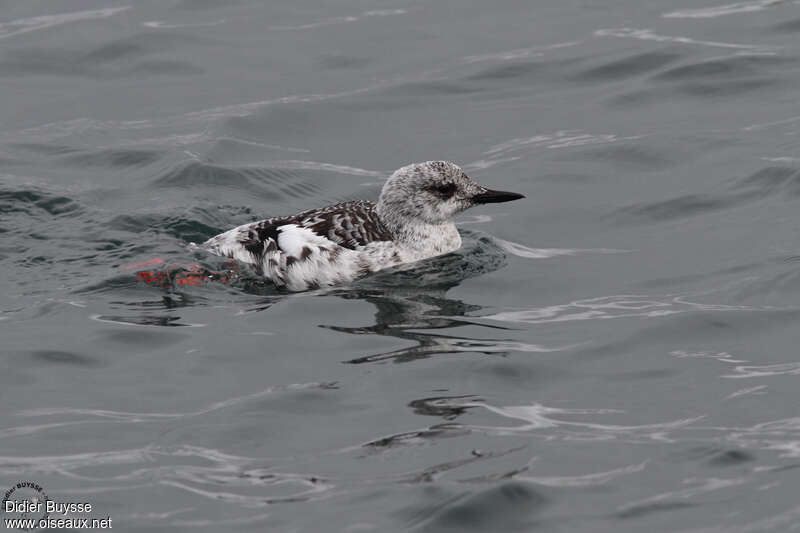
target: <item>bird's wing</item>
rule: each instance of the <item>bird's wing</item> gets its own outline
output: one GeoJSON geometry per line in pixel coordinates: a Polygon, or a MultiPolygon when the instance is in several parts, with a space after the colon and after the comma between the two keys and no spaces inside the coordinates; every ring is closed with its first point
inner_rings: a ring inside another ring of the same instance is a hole
{"type": "Polygon", "coordinates": [[[377,216],[373,202],[358,201],[338,204],[323,208],[306,211],[292,216],[273,218],[240,226],[210,239],[203,246],[215,253],[262,267],[264,275],[269,276],[277,285],[282,285],[288,268],[299,261],[308,260],[312,255],[317,258],[321,255],[339,254],[338,247],[354,250],[373,242],[391,240],[391,236],[377,216]]]}

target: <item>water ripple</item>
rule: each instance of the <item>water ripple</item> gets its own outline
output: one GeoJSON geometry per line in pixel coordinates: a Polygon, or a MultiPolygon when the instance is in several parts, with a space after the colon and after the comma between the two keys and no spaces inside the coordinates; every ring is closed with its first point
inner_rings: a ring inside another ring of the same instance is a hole
{"type": "Polygon", "coordinates": [[[739,305],[707,304],[685,300],[685,296],[615,295],[575,301],[566,304],[513,311],[507,311],[480,317],[482,318],[503,321],[531,323],[531,324],[641,317],[646,318],[661,317],[694,311],[726,311],[730,312],[749,311],[765,311],[774,309],[769,307],[758,307],[739,305]]]}
{"type": "Polygon", "coordinates": [[[219,402],[215,402],[204,408],[194,411],[178,413],[143,413],[96,409],[83,409],[60,407],[38,408],[29,409],[18,412],[19,416],[33,417],[42,416],[61,416],[68,415],[89,416],[112,420],[118,422],[134,423],[145,422],[156,422],[198,416],[230,407],[236,405],[281,392],[314,389],[326,390],[335,388],[335,383],[314,383],[295,384],[271,387],[251,394],[230,398],[219,402]]]}

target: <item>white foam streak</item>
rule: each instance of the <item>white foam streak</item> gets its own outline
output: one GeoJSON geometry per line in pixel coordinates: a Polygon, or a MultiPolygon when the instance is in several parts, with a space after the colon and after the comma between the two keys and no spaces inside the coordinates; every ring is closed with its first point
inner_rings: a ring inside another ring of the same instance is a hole
{"type": "Polygon", "coordinates": [[[358,94],[376,89],[383,86],[383,84],[377,84],[371,86],[337,93],[327,94],[313,94],[293,95],[277,98],[224,106],[198,111],[187,113],[181,117],[190,120],[213,120],[234,117],[241,117],[250,115],[261,108],[272,105],[281,104],[307,103],[339,98],[358,94]]]}
{"type": "Polygon", "coordinates": [[[616,413],[620,411],[604,409],[566,409],[552,408],[539,404],[516,406],[494,406],[480,401],[464,405],[472,407],[482,407],[495,414],[525,422],[519,426],[469,426],[475,429],[503,435],[526,433],[535,430],[550,429],[559,427],[571,431],[560,438],[578,440],[609,440],[624,437],[641,437],[653,440],[668,441],[667,434],[671,431],[687,427],[705,417],[701,416],[660,423],[630,426],[568,421],[553,418],[552,415],[592,415],[616,413]],[[574,434],[574,429],[583,430],[574,434]]]}
{"type": "Polygon", "coordinates": [[[792,124],[800,121],[800,116],[794,116],[788,118],[770,122],[754,124],[747,126],[742,128],[743,131],[754,131],[766,129],[771,127],[792,124]]]}
{"type": "Polygon", "coordinates": [[[744,484],[747,480],[743,478],[726,479],[718,478],[709,478],[707,479],[693,479],[685,480],[688,482],[699,483],[697,486],[679,490],[667,492],[627,504],[618,508],[619,513],[625,513],[651,504],[675,499],[682,500],[692,499],[697,495],[725,488],[744,484]]]}
{"type": "Polygon", "coordinates": [[[541,56],[545,51],[550,50],[575,46],[583,43],[583,41],[570,41],[568,42],[556,43],[554,44],[515,49],[501,52],[467,56],[462,59],[466,63],[473,63],[487,61],[507,61],[541,56]]]}
{"type": "Polygon", "coordinates": [[[81,409],[64,407],[36,408],[24,410],[16,414],[20,416],[34,417],[41,416],[62,416],[66,415],[89,416],[130,423],[147,422],[153,422],[198,416],[280,392],[318,388],[325,384],[313,382],[311,383],[272,387],[250,394],[215,402],[205,408],[195,411],[175,413],[133,412],[97,409],[81,409]]]}
{"type": "Polygon", "coordinates": [[[205,27],[218,25],[226,22],[226,19],[220,19],[215,21],[194,23],[173,23],[173,24],[162,21],[147,21],[142,23],[143,26],[154,29],[171,29],[187,27],[205,27]]]}
{"type": "Polygon", "coordinates": [[[581,254],[597,253],[602,254],[625,253],[629,251],[623,250],[600,248],[587,249],[553,248],[533,248],[517,243],[494,237],[491,239],[502,249],[507,252],[519,257],[535,259],[540,259],[564,256],[573,256],[581,254]]]}
{"type": "Polygon", "coordinates": [[[402,9],[381,9],[377,10],[372,10],[364,12],[362,16],[386,16],[406,14],[408,10],[402,9]]]}
{"type": "MultiPolygon", "coordinates": [[[[24,139],[39,142],[90,134],[103,136],[109,131],[131,130],[136,131],[161,128],[194,127],[195,122],[211,122],[228,118],[249,116],[267,106],[324,101],[351,96],[371,91],[386,86],[387,82],[381,82],[366,87],[329,94],[310,94],[292,95],[276,98],[209,108],[170,117],[147,120],[104,121],[87,118],[81,118],[49,123],[4,134],[0,133],[0,138],[7,138],[12,142],[19,142],[24,139]]],[[[175,134],[161,138],[153,137],[138,142],[146,144],[163,139],[167,142],[182,145],[208,140],[216,140],[207,131],[201,133],[175,134]]],[[[292,151],[303,151],[301,148],[292,151]]]]}
{"type": "Polygon", "coordinates": [[[4,23],[0,23],[0,39],[51,27],[67,23],[85,20],[92,20],[106,18],[131,8],[131,6],[122,6],[124,7],[109,8],[74,12],[51,15],[46,15],[19,19],[4,23]]]}
{"type": "Polygon", "coordinates": [[[354,16],[341,16],[321,20],[316,22],[298,25],[282,26],[272,26],[267,29],[272,30],[276,30],[280,31],[287,30],[300,30],[311,29],[328,25],[345,23],[358,21],[358,17],[354,16]]]}
{"type": "Polygon", "coordinates": [[[713,41],[697,40],[688,37],[663,35],[657,34],[649,29],[623,28],[617,28],[615,29],[601,29],[594,32],[596,36],[604,37],[611,36],[609,37],[632,38],[642,40],[661,42],[671,42],[683,44],[690,44],[724,48],[747,50],[769,50],[773,47],[713,41]]]}
{"type": "Polygon", "coordinates": [[[785,157],[761,157],[760,159],[767,161],[773,162],[784,163],[795,163],[800,162],[800,158],[794,157],[789,157],[783,156],[785,157]]]}
{"type": "Polygon", "coordinates": [[[317,162],[313,161],[295,160],[283,160],[281,161],[272,161],[268,164],[272,167],[290,169],[317,170],[334,172],[356,176],[377,177],[387,177],[390,173],[370,170],[355,167],[317,162]]]}
{"type": "Polygon", "coordinates": [[[516,475],[515,479],[536,483],[542,485],[556,487],[585,487],[603,485],[617,478],[633,473],[637,473],[643,471],[649,461],[643,461],[643,462],[608,471],[578,476],[528,476],[516,475]]]}
{"type": "Polygon", "coordinates": [[[752,387],[738,390],[728,395],[723,399],[727,400],[747,395],[761,395],[766,393],[767,385],[760,385],[758,386],[752,387]]]}
{"type": "Polygon", "coordinates": [[[104,452],[91,452],[78,454],[55,456],[38,456],[26,457],[0,456],[0,473],[7,475],[37,473],[64,473],[68,471],[89,466],[128,464],[146,462],[152,462],[153,458],[152,453],[155,449],[148,447],[142,448],[104,452]]]}
{"type": "Polygon", "coordinates": [[[732,374],[723,375],[722,377],[734,379],[739,379],[757,377],[765,377],[783,375],[787,376],[800,375],[800,362],[788,363],[764,365],[744,366],[744,365],[735,367],[732,374]]]}
{"type": "Polygon", "coordinates": [[[405,14],[408,12],[403,9],[384,9],[380,10],[372,10],[366,11],[358,15],[332,17],[314,22],[299,25],[279,26],[272,26],[267,29],[280,31],[291,30],[303,30],[312,29],[320,27],[338,24],[355,22],[365,17],[388,16],[405,14]]]}
{"type": "Polygon", "coordinates": [[[561,130],[551,133],[534,135],[529,137],[517,137],[492,146],[482,154],[487,157],[465,164],[463,168],[482,170],[498,164],[522,159],[522,153],[541,148],[556,149],[598,144],[612,143],[621,140],[627,140],[639,138],[640,136],[620,137],[615,134],[595,134],[572,130],[561,130]]]}
{"type": "Polygon", "coordinates": [[[783,3],[783,0],[761,0],[753,2],[742,2],[706,8],[680,10],[661,14],[665,18],[714,18],[727,15],[760,11],[772,6],[783,3]]]}
{"type": "Polygon", "coordinates": [[[688,352],[679,350],[670,352],[670,355],[679,358],[708,358],[727,363],[744,363],[749,362],[746,360],[735,359],[728,352],[719,352],[715,353],[709,352],[688,352]]]}
{"type": "Polygon", "coordinates": [[[597,134],[583,133],[576,131],[563,130],[552,134],[542,134],[529,137],[515,138],[491,147],[483,155],[495,156],[534,147],[543,146],[550,148],[560,148],[593,144],[610,143],[619,139],[617,135],[611,134],[597,134]]]}

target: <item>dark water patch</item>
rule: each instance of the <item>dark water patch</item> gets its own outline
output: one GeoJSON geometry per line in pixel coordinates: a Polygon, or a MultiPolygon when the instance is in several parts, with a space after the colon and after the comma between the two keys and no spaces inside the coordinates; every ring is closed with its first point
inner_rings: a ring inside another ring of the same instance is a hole
{"type": "Polygon", "coordinates": [[[659,51],[639,54],[621,59],[611,61],[603,65],[586,70],[575,75],[572,79],[583,81],[614,81],[621,80],[656,70],[681,58],[685,54],[659,51]]]}
{"type": "Polygon", "coordinates": [[[735,207],[763,199],[772,195],[781,194],[793,199],[800,194],[800,170],[789,167],[772,166],[762,169],[747,177],[733,181],[729,186],[729,190],[715,193],[701,193],[685,195],[666,200],[639,204],[623,208],[616,212],[622,217],[642,220],[663,221],[690,217],[735,207]]]}
{"type": "Polygon", "coordinates": [[[188,335],[159,331],[143,330],[116,330],[103,333],[103,337],[110,342],[136,347],[140,347],[152,349],[176,344],[188,338],[188,335]]]}
{"type": "Polygon", "coordinates": [[[81,153],[72,155],[62,158],[64,162],[78,166],[89,167],[132,167],[145,166],[158,160],[164,152],[153,150],[113,149],[105,149],[97,151],[81,153]]]}
{"type": "Polygon", "coordinates": [[[199,325],[193,324],[179,322],[182,317],[171,316],[149,315],[130,316],[112,315],[99,315],[93,318],[99,321],[109,322],[126,325],[145,326],[172,327],[195,327],[199,325]]]}
{"type": "Polygon", "coordinates": [[[66,215],[74,216],[84,211],[78,202],[70,198],[35,189],[20,189],[14,190],[0,189],[0,213],[26,213],[37,217],[48,216],[56,217],[66,215]]]}
{"type": "Polygon", "coordinates": [[[734,97],[764,90],[781,89],[789,86],[786,79],[776,77],[762,78],[755,79],[723,79],[713,82],[700,82],[694,81],[682,83],[676,82],[669,85],[661,84],[657,87],[638,90],[615,96],[609,99],[609,104],[614,107],[625,108],[665,102],[673,99],[677,96],[695,97],[712,100],[716,98],[734,97]]]}
{"type": "Polygon", "coordinates": [[[784,67],[790,64],[796,64],[798,60],[777,56],[738,56],[686,65],[670,69],[654,76],[653,80],[674,81],[706,81],[724,79],[733,79],[744,78],[762,75],[764,69],[770,67],[784,67]]]}
{"type": "Polygon", "coordinates": [[[762,300],[766,298],[770,300],[776,296],[781,297],[785,297],[788,295],[796,295],[800,289],[800,270],[793,266],[789,269],[783,269],[779,272],[760,276],[745,284],[735,291],[736,296],[743,299],[748,299],[762,300]]]}
{"type": "Polygon", "coordinates": [[[70,77],[75,76],[82,76],[91,77],[96,75],[97,69],[76,63],[76,54],[70,51],[38,48],[26,48],[7,51],[4,58],[0,60],[0,76],[9,77],[31,75],[50,75],[70,77]]]}
{"type": "Polygon", "coordinates": [[[534,83],[552,83],[558,79],[573,76],[574,71],[586,60],[579,58],[572,58],[559,60],[521,61],[517,61],[497,66],[491,66],[465,77],[464,79],[474,81],[483,81],[501,83],[528,81],[534,83]]]}
{"type": "Polygon", "coordinates": [[[624,372],[622,372],[606,378],[610,381],[628,381],[651,380],[661,380],[674,377],[682,373],[682,371],[670,369],[653,369],[651,370],[624,372]]]}
{"type": "Polygon", "coordinates": [[[760,170],[749,176],[735,182],[734,189],[754,189],[759,191],[765,195],[776,193],[782,193],[791,196],[795,196],[800,195],[800,169],[790,167],[776,166],[771,166],[760,170]]]}
{"type": "Polygon", "coordinates": [[[734,466],[753,461],[756,459],[754,455],[747,451],[739,449],[725,449],[714,446],[702,446],[700,447],[695,447],[680,453],[674,454],[671,458],[681,461],[702,461],[710,466],[721,467],[734,466]]]}
{"type": "Polygon", "coordinates": [[[91,283],[82,287],[75,289],[71,294],[80,295],[86,295],[106,293],[106,292],[117,293],[127,290],[136,290],[141,287],[141,283],[135,275],[127,273],[126,274],[114,276],[107,278],[95,283],[91,283]]]}
{"type": "Polygon", "coordinates": [[[329,69],[354,69],[361,68],[372,62],[372,59],[368,58],[344,55],[345,54],[322,54],[317,61],[321,67],[329,69]]]}
{"type": "Polygon", "coordinates": [[[800,32],[800,18],[797,18],[771,26],[771,30],[783,33],[793,33],[800,32]]]}
{"type": "Polygon", "coordinates": [[[110,305],[121,306],[131,309],[177,309],[199,305],[208,305],[207,300],[194,295],[189,295],[185,293],[172,293],[161,296],[159,300],[114,301],[110,301],[110,305]]]}
{"type": "Polygon", "coordinates": [[[416,444],[429,440],[445,438],[450,438],[462,436],[469,434],[469,430],[465,429],[459,424],[439,424],[430,427],[424,430],[400,433],[395,434],[384,437],[362,444],[362,447],[366,448],[371,451],[379,451],[383,449],[416,444]]]}
{"type": "Polygon", "coordinates": [[[178,36],[160,33],[152,33],[135,36],[119,42],[109,44],[89,52],[78,50],[35,47],[19,48],[7,50],[0,61],[0,76],[44,75],[70,77],[84,77],[94,79],[109,79],[139,76],[144,73],[151,75],[196,74],[204,70],[187,61],[165,60],[153,60],[152,68],[147,68],[147,61],[137,63],[135,60],[149,54],[164,52],[186,41],[195,46],[204,43],[203,39],[178,36]]]}
{"type": "Polygon", "coordinates": [[[533,364],[528,361],[523,362],[513,359],[504,352],[495,352],[504,357],[496,357],[485,360],[483,364],[473,370],[476,374],[497,380],[497,382],[509,385],[513,384],[523,387],[534,387],[540,384],[551,384],[568,376],[569,372],[554,366],[547,366],[539,364],[533,364]]]}
{"type": "Polygon", "coordinates": [[[770,87],[773,87],[784,84],[782,80],[775,78],[769,79],[745,80],[738,80],[721,83],[689,83],[681,85],[676,89],[681,93],[692,96],[696,96],[706,98],[714,98],[730,96],[735,96],[749,92],[763,90],[770,87]]]}
{"type": "MultiPolygon", "coordinates": [[[[389,336],[416,341],[415,345],[411,347],[354,358],[343,362],[347,364],[381,363],[385,362],[405,363],[428,358],[438,355],[476,353],[486,355],[501,355],[505,353],[497,349],[498,343],[503,343],[504,339],[478,339],[419,333],[412,332],[407,326],[397,327],[393,326],[385,327],[381,325],[375,327],[359,328],[345,328],[333,326],[321,326],[331,330],[354,334],[366,334],[370,333],[389,336]]],[[[433,327],[455,327],[471,325],[483,325],[465,321],[440,319],[435,321],[438,325],[433,327]],[[442,326],[443,321],[446,325],[442,326]]],[[[425,325],[418,325],[417,329],[425,325]]]]}
{"type": "Polygon", "coordinates": [[[719,466],[723,467],[739,465],[743,463],[750,462],[755,460],[755,456],[747,451],[732,449],[723,451],[717,454],[708,461],[708,464],[712,466],[719,466]]]}
{"type": "Polygon", "coordinates": [[[285,197],[305,198],[324,189],[319,182],[308,178],[309,174],[315,175],[315,171],[301,171],[290,169],[259,167],[227,167],[196,162],[192,162],[177,168],[154,180],[151,184],[156,187],[192,189],[204,188],[227,189],[237,189],[247,191],[262,199],[275,201],[285,197]]]}
{"type": "Polygon", "coordinates": [[[29,352],[33,360],[49,364],[58,364],[91,367],[101,366],[101,361],[96,358],[87,355],[61,350],[37,350],[29,352]]]}
{"type": "Polygon", "coordinates": [[[87,53],[83,56],[83,61],[90,63],[101,63],[112,62],[133,57],[138,57],[147,53],[147,48],[142,42],[137,42],[131,39],[122,41],[118,41],[107,44],[93,50],[87,53]]]}
{"type": "Polygon", "coordinates": [[[219,228],[211,226],[199,220],[178,215],[167,215],[155,214],[125,215],[119,215],[110,220],[108,224],[111,229],[135,233],[153,232],[172,236],[185,242],[202,242],[223,231],[219,228]]]}
{"type": "Polygon", "coordinates": [[[187,61],[171,60],[150,60],[141,62],[132,67],[128,72],[131,75],[156,75],[185,76],[198,75],[204,73],[205,69],[187,61]]]}
{"type": "Polygon", "coordinates": [[[674,83],[672,90],[680,94],[704,98],[718,98],[738,95],[780,86],[787,82],[776,74],[786,75],[788,67],[798,64],[796,59],[776,56],[735,56],[726,58],[680,66],[655,75],[653,81],[674,83]],[[769,75],[772,71],[777,75],[769,75]]]}
{"type": "Polygon", "coordinates": [[[673,287],[685,284],[698,283],[710,280],[717,280],[726,276],[735,275],[752,272],[759,267],[764,265],[763,261],[756,263],[749,263],[725,268],[706,273],[667,277],[648,280],[640,284],[642,287],[653,288],[673,287]]]}
{"type": "Polygon", "coordinates": [[[501,81],[542,76],[547,70],[547,64],[536,62],[517,62],[515,63],[499,66],[492,66],[474,74],[468,76],[467,79],[472,80],[480,80],[501,81]]]}
{"type": "Polygon", "coordinates": [[[492,531],[512,532],[517,531],[530,531],[536,527],[539,520],[537,516],[548,503],[549,499],[532,485],[520,482],[507,482],[494,487],[473,493],[448,503],[416,529],[420,531],[477,531],[481,532],[492,531]]]}
{"type": "Polygon", "coordinates": [[[641,220],[664,221],[689,217],[733,207],[741,204],[745,198],[733,197],[726,195],[700,194],[691,194],[663,201],[644,203],[624,208],[617,213],[625,218],[641,220]]]}
{"type": "Polygon", "coordinates": [[[695,507],[700,504],[690,502],[676,501],[670,502],[655,502],[630,506],[615,515],[621,519],[632,519],[644,517],[651,514],[661,512],[681,510],[695,507]]]}
{"type": "Polygon", "coordinates": [[[462,395],[458,396],[439,396],[419,399],[412,401],[408,404],[417,415],[440,417],[448,421],[453,420],[466,413],[470,406],[460,405],[462,403],[483,401],[480,398],[472,395],[462,395]]]}
{"type": "Polygon", "coordinates": [[[728,311],[714,310],[698,311],[662,317],[652,326],[640,328],[637,332],[624,339],[612,342],[575,350],[577,357],[592,356],[603,357],[646,350],[661,343],[672,345],[678,337],[682,342],[697,341],[713,341],[723,337],[729,342],[750,338],[750,336],[782,328],[794,323],[800,318],[800,310],[732,310],[728,311]]]}
{"type": "Polygon", "coordinates": [[[676,161],[672,158],[653,149],[640,146],[620,145],[588,149],[581,152],[578,157],[600,160],[625,167],[629,167],[633,170],[644,171],[655,171],[662,170],[671,166],[675,165],[676,161]]]}
{"type": "Polygon", "coordinates": [[[19,167],[28,164],[29,162],[21,159],[15,158],[0,157],[0,168],[19,167]]]}
{"type": "Polygon", "coordinates": [[[164,52],[182,45],[199,45],[212,42],[207,38],[192,35],[161,31],[144,32],[99,46],[87,52],[80,53],[75,59],[75,63],[89,65],[126,62],[127,63],[151,54],[164,52]]]}
{"type": "Polygon", "coordinates": [[[193,188],[207,186],[232,188],[246,190],[254,189],[249,177],[255,173],[254,169],[234,169],[197,162],[193,162],[181,166],[152,181],[153,187],[193,188]]]}
{"type": "Polygon", "coordinates": [[[190,11],[201,10],[210,10],[223,8],[233,6],[237,4],[241,4],[241,0],[179,0],[175,5],[176,8],[190,11]]]}
{"type": "Polygon", "coordinates": [[[401,84],[379,92],[380,96],[396,98],[417,97],[427,98],[437,96],[447,97],[455,95],[469,94],[481,91],[483,89],[468,84],[441,80],[428,81],[401,84]]]}
{"type": "Polygon", "coordinates": [[[108,238],[109,239],[93,240],[87,240],[87,243],[91,245],[94,250],[99,251],[113,251],[118,250],[130,244],[120,239],[108,238]]]}
{"type": "MultiPolygon", "coordinates": [[[[284,106],[269,106],[249,116],[235,116],[224,119],[224,127],[226,131],[233,132],[234,136],[261,140],[265,138],[275,139],[276,144],[285,143],[287,139],[300,139],[304,144],[321,127],[327,127],[326,121],[319,125],[317,118],[323,118],[318,114],[315,118],[314,109],[319,107],[312,103],[301,108],[292,105],[284,106]]],[[[339,123],[340,129],[351,122],[347,120],[343,123],[339,123]]]]}
{"type": "Polygon", "coordinates": [[[79,149],[71,146],[45,143],[9,143],[10,147],[28,151],[40,154],[58,156],[74,153],[79,151],[79,149]]]}

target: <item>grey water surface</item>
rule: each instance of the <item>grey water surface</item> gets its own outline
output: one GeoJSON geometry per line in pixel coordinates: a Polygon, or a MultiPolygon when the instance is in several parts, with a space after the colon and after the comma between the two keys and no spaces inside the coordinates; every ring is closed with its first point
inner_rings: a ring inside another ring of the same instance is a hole
{"type": "Polygon", "coordinates": [[[253,0],[0,1],[0,488],[35,480],[55,501],[92,503],[91,517],[111,517],[121,531],[387,532],[391,531],[782,532],[800,528],[800,91],[800,3],[791,1],[567,1],[362,0],[257,2],[253,0]],[[458,220],[465,244],[459,252],[330,290],[284,294],[242,270],[233,281],[159,287],[138,281],[134,263],[163,259],[149,269],[169,275],[188,263],[222,269],[220,261],[186,245],[245,222],[356,198],[375,199],[388,173],[403,164],[431,159],[452,159],[483,185],[525,193],[527,200],[472,209],[458,220]]]}

